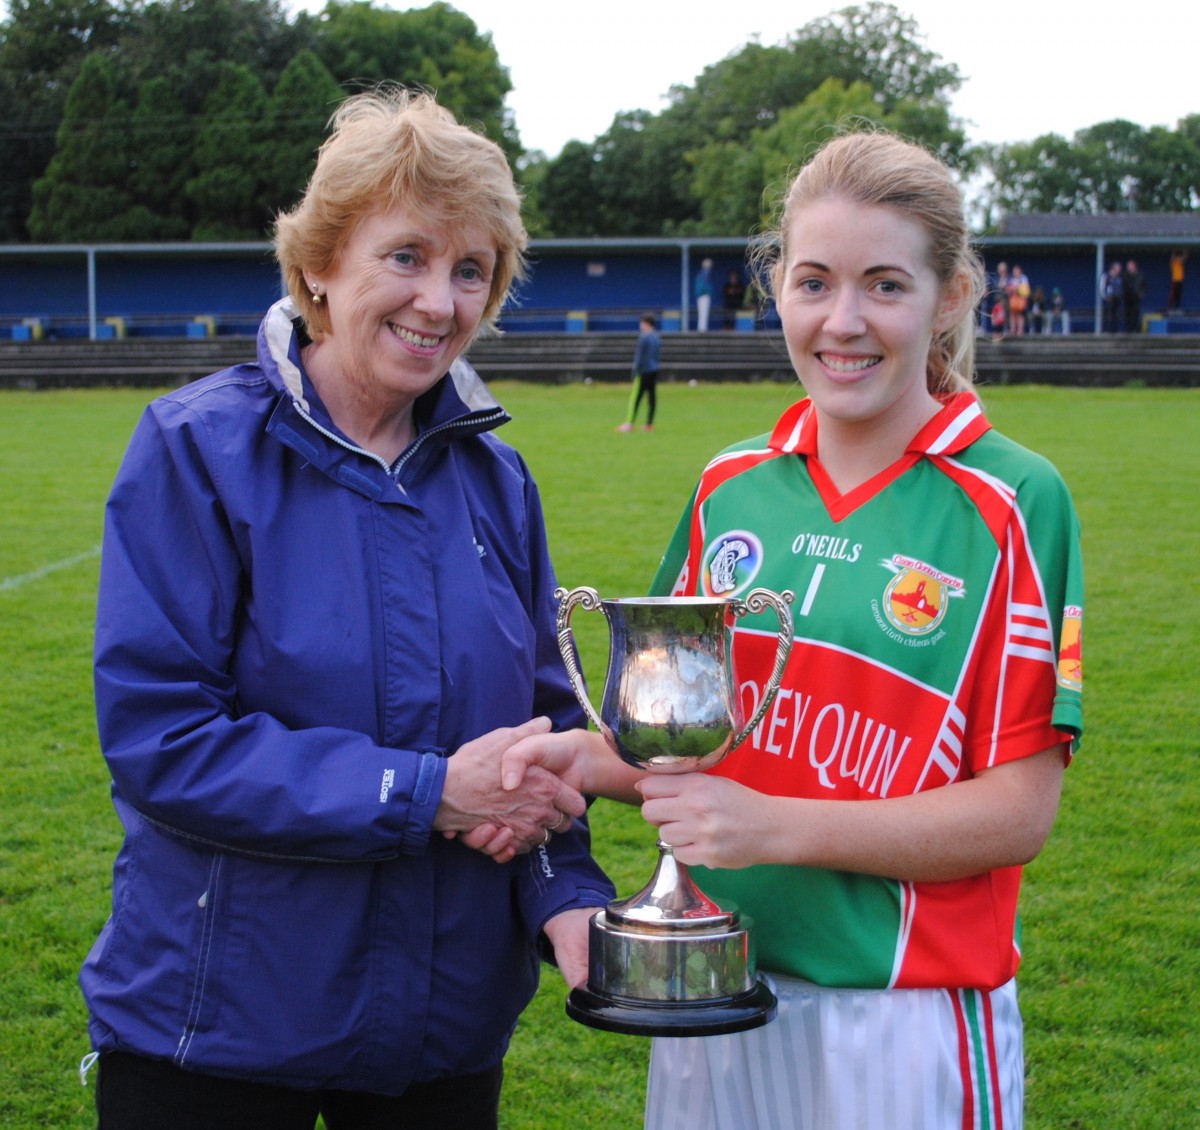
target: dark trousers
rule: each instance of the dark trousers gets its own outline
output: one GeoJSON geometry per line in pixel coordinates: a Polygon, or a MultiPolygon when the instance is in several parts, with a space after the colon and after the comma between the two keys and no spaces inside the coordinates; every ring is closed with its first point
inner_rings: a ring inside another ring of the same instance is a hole
{"type": "Polygon", "coordinates": [[[633,423],[644,396],[648,401],[648,410],[647,425],[653,425],[656,412],[656,388],[658,376],[658,371],[639,374],[635,398],[628,420],[633,423]]]}
{"type": "Polygon", "coordinates": [[[400,1097],[345,1091],[308,1091],[193,1073],[166,1062],[123,1053],[105,1053],[100,1057],[96,1099],[100,1130],[313,1130],[318,1114],[324,1118],[327,1130],[497,1130],[502,1066],[478,1074],[414,1084],[400,1097]]]}

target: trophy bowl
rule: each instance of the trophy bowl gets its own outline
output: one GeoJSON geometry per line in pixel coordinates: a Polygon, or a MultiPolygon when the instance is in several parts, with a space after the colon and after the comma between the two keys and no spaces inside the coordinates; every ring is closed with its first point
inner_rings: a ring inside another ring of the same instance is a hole
{"type": "MultiPolygon", "coordinates": [[[[629,764],[652,773],[696,772],[717,764],[755,729],[776,695],[790,651],[793,635],[790,594],[755,588],[743,598],[671,597],[604,599],[593,588],[558,589],[558,643],[577,698],[614,752],[629,764]],[[745,722],[730,657],[732,631],[738,617],[770,609],[780,622],[774,666],[752,718],[745,722]],[[610,630],[610,657],[600,713],[591,706],[569,626],[574,608],[603,612],[610,630]]],[[[658,865],[649,883],[633,897],[612,901],[589,924],[589,971],[587,984],[570,991],[566,1008],[571,1018],[598,1029],[645,1035],[711,1035],[757,1028],[774,1017],[777,1003],[767,986],[756,978],[749,920],[734,907],[720,907],[697,887],[686,867],[660,837],[658,865]]]]}

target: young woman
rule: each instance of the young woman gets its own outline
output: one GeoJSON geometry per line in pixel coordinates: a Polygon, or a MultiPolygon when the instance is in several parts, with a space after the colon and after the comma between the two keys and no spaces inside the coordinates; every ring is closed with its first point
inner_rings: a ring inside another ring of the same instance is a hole
{"type": "MultiPolygon", "coordinates": [[[[961,197],[947,170],[924,151],[886,134],[854,134],[830,141],[790,185],[769,272],[792,362],[806,394],[767,434],[735,445],[708,464],[651,586],[656,594],[736,596],[755,585],[795,591],[796,640],[778,697],[751,739],[709,773],[635,776],[595,735],[534,736],[510,749],[505,771],[513,784],[528,763],[553,768],[581,790],[641,800],[643,813],[716,901],[736,904],[753,919],[759,962],[780,1001],[779,1019],[756,1031],[728,1036],[654,1041],[646,1121],[654,1128],[1005,1127],[1021,1125],[1023,1092],[1022,1032],[1013,978],[1019,962],[1017,899],[1021,867],[1039,852],[1052,825],[1072,744],[1081,734],[1079,641],[1082,597],[1077,522],[1066,487],[1050,464],[993,431],[971,386],[975,311],[983,280],[964,222],[961,197]],[[732,577],[711,562],[733,533],[746,548],[732,577]]],[[[773,660],[775,627],[768,616],[740,620],[733,648],[746,707],[756,704],[773,660]]]]}

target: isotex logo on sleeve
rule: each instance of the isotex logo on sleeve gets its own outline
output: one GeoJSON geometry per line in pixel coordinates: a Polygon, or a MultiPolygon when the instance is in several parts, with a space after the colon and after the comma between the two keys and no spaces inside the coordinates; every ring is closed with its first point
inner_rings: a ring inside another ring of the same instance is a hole
{"type": "Polygon", "coordinates": [[[390,790],[393,787],[395,779],[395,770],[390,768],[384,770],[382,778],[379,798],[381,804],[387,801],[390,790]]]}

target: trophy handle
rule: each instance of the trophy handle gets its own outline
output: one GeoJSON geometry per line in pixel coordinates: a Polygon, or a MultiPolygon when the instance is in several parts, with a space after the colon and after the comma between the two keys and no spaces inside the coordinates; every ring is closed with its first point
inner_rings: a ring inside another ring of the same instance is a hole
{"type": "Polygon", "coordinates": [[[591,721],[603,734],[606,730],[589,699],[583,675],[578,661],[570,626],[571,613],[577,604],[587,611],[603,610],[601,598],[595,588],[580,586],[570,590],[558,586],[554,591],[554,596],[560,601],[556,622],[558,646],[575,695],[591,721]]]}
{"type": "Polygon", "coordinates": [[[741,744],[757,726],[775,698],[780,686],[793,643],[794,635],[793,618],[789,606],[794,600],[794,594],[788,589],[779,594],[765,588],[758,588],[751,591],[742,599],[733,601],[733,613],[739,617],[752,613],[761,613],[769,607],[775,612],[779,623],[775,661],[764,691],[764,695],[754,716],[734,738],[730,747],[730,752],[741,744]]]}

